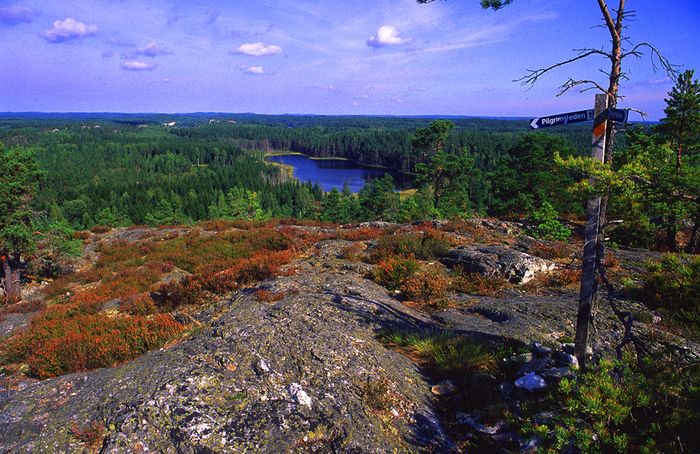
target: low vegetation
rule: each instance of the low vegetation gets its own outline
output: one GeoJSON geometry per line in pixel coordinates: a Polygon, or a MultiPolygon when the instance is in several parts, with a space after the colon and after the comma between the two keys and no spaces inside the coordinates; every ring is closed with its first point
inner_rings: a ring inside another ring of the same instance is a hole
{"type": "Polygon", "coordinates": [[[662,260],[649,263],[639,292],[639,298],[651,308],[657,310],[674,324],[690,333],[696,338],[700,338],[700,256],[685,256],[670,254],[665,256],[662,260]]]}
{"type": "Polygon", "coordinates": [[[484,372],[491,372],[497,369],[497,363],[495,354],[480,343],[471,338],[446,332],[410,332],[390,331],[382,334],[379,339],[390,347],[402,349],[410,356],[419,360],[427,369],[440,376],[456,378],[460,377],[465,378],[465,374],[479,371],[484,372]]]}
{"type": "MultiPolygon", "coordinates": [[[[169,238],[157,237],[133,241],[115,240],[98,248],[99,258],[94,265],[80,272],[63,276],[50,284],[45,290],[46,297],[51,301],[33,317],[27,329],[13,335],[0,348],[0,364],[24,363],[28,365],[30,374],[40,378],[113,365],[132,359],[150,350],[161,347],[186,331],[188,327],[176,321],[169,312],[188,304],[198,304],[212,300],[211,296],[227,293],[249,283],[280,273],[280,268],[305,248],[314,238],[299,239],[273,229],[262,228],[253,230],[230,230],[206,235],[196,229],[169,238]]],[[[274,300],[275,296],[262,293],[260,300],[274,300]]]]}
{"type": "Polygon", "coordinates": [[[700,439],[697,430],[700,420],[697,409],[700,404],[700,371],[697,364],[674,367],[666,363],[649,364],[642,370],[624,363],[615,363],[605,360],[573,378],[563,378],[557,388],[542,399],[534,400],[524,408],[527,422],[517,421],[524,435],[538,437],[545,442],[541,452],[556,453],[572,449],[582,452],[600,453],[655,452],[684,452],[683,445],[690,447],[698,446],[700,439]]]}

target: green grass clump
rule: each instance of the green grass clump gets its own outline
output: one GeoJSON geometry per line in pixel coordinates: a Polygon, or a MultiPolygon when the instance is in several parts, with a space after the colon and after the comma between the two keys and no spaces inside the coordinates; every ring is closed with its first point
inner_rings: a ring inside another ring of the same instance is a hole
{"type": "Polygon", "coordinates": [[[427,367],[440,375],[451,376],[458,376],[468,372],[476,372],[481,371],[488,372],[493,371],[497,368],[496,356],[482,344],[471,338],[446,332],[439,332],[417,333],[392,331],[383,334],[380,339],[387,344],[407,349],[410,353],[418,356],[420,360],[425,362],[427,367]]]}

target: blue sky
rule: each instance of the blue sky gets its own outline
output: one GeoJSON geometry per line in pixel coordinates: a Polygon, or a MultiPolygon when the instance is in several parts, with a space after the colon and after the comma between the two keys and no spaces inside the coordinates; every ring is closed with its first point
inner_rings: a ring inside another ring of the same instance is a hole
{"type": "MultiPolygon", "coordinates": [[[[0,0],[0,111],[115,112],[192,112],[199,111],[276,113],[517,116],[527,117],[590,108],[593,94],[572,92],[557,98],[557,87],[570,77],[605,80],[598,68],[608,69],[605,61],[594,59],[552,72],[530,90],[512,81],[528,70],[574,56],[573,48],[607,46],[607,31],[597,27],[601,17],[594,0],[517,0],[509,7],[498,12],[481,10],[478,0],[450,0],[421,5],[412,0],[265,0],[203,1],[87,0],[65,1],[0,0]]],[[[657,46],[672,63],[700,71],[700,3],[696,0],[628,0],[628,8],[636,10],[636,15],[627,32],[633,43],[647,41],[657,46]]],[[[623,85],[621,93],[627,96],[621,106],[645,110],[653,120],[662,116],[665,95],[673,85],[663,72],[654,72],[648,53],[643,59],[626,61],[631,80],[623,85]]]]}

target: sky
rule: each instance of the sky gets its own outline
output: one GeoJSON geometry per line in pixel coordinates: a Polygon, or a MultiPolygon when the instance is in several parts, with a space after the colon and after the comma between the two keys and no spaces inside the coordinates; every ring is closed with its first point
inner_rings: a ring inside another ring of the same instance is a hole
{"type": "MultiPolygon", "coordinates": [[[[592,108],[593,92],[572,91],[557,97],[558,87],[570,78],[604,81],[608,63],[598,56],[551,72],[531,88],[514,81],[532,70],[577,56],[575,48],[609,48],[609,38],[595,0],[517,0],[501,11],[483,10],[477,0],[441,0],[421,5],[412,0],[230,0],[226,1],[132,0],[70,0],[64,1],[0,0],[0,112],[249,112],[267,114],[467,115],[472,116],[531,117],[592,108]]],[[[700,68],[700,0],[627,0],[628,9],[637,11],[626,32],[631,44],[649,42],[682,70],[700,68]]],[[[622,84],[623,106],[645,111],[651,121],[663,117],[664,99],[674,83],[645,50],[645,56],[624,61],[630,79],[622,84]]]]}

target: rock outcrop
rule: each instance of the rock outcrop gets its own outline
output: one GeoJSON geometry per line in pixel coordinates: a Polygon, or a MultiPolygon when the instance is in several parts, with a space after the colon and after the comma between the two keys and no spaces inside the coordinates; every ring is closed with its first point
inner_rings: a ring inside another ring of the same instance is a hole
{"type": "Polygon", "coordinates": [[[201,319],[202,325],[186,340],[119,367],[69,375],[32,384],[21,390],[0,390],[0,452],[81,452],[86,445],[79,435],[82,427],[104,427],[103,437],[96,441],[99,452],[273,452],[306,451],[321,452],[403,452],[413,450],[449,451],[451,447],[433,410],[431,388],[411,360],[382,346],[376,339],[376,332],[385,328],[417,329],[428,320],[390,298],[384,289],[355,275],[307,272],[275,281],[271,290],[287,294],[273,305],[257,301],[252,291],[243,291],[217,306],[201,319]],[[385,393],[369,395],[372,383],[383,383],[385,393]]]}
{"type": "Polygon", "coordinates": [[[504,246],[492,245],[481,245],[479,246],[463,246],[450,250],[443,260],[444,264],[452,268],[458,268],[468,273],[479,273],[489,276],[502,277],[513,283],[520,284],[526,283],[534,278],[538,274],[554,269],[555,265],[548,261],[504,246]]]}

